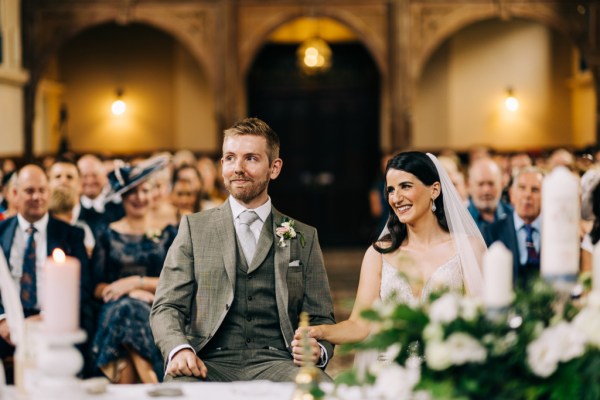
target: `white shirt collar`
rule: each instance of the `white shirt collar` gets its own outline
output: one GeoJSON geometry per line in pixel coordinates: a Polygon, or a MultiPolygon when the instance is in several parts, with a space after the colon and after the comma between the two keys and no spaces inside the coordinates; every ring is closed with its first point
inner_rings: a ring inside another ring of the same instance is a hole
{"type": "MultiPolygon", "coordinates": [[[[266,221],[268,217],[271,212],[272,206],[270,196],[267,200],[263,205],[251,210],[256,212],[262,223],[266,221]]],[[[229,202],[234,220],[236,220],[240,214],[244,211],[248,209],[242,205],[230,195],[229,198],[229,202]]]]}
{"type": "MultiPolygon", "coordinates": [[[[49,218],[48,212],[42,218],[35,222],[33,224],[35,228],[38,232],[46,232],[49,218]]],[[[32,224],[26,220],[19,212],[17,215],[18,225],[24,233],[30,226],[32,224]]]]}
{"type": "MultiPolygon", "coordinates": [[[[514,215],[514,219],[515,231],[519,231],[525,224],[524,220],[520,217],[518,215],[515,211],[513,214],[514,215]]],[[[537,232],[541,233],[541,213],[530,225],[537,230],[537,232]]]]}

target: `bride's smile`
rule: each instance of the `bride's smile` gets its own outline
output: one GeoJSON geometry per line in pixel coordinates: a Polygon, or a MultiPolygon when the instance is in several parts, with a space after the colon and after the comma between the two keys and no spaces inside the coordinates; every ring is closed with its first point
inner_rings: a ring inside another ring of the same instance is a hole
{"type": "Polygon", "coordinates": [[[431,208],[431,202],[434,195],[432,187],[427,186],[414,175],[408,172],[395,169],[390,169],[386,176],[386,189],[388,197],[388,202],[402,223],[408,224],[412,224],[421,218],[426,213],[432,215],[431,208]]]}

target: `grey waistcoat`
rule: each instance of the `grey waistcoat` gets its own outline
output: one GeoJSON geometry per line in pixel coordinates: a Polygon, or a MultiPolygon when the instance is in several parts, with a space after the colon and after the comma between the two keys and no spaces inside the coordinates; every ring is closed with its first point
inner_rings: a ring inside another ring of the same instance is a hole
{"type": "Polygon", "coordinates": [[[269,347],[286,350],[285,342],[281,333],[275,296],[274,253],[274,246],[272,245],[266,258],[255,270],[248,272],[248,266],[236,236],[237,253],[236,258],[236,274],[234,299],[226,317],[211,341],[206,346],[202,351],[210,351],[218,348],[229,349],[260,349],[269,347]]]}

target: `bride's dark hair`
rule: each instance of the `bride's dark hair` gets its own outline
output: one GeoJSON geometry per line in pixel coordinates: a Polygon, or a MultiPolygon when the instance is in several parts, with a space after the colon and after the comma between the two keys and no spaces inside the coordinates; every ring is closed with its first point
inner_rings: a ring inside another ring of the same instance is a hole
{"type": "MultiPolygon", "coordinates": [[[[387,174],[390,169],[401,170],[412,174],[420,180],[425,186],[430,186],[436,182],[440,182],[440,178],[436,168],[432,161],[425,153],[412,151],[400,153],[389,160],[386,167],[385,176],[387,179],[387,174]]],[[[374,242],[373,246],[379,253],[388,253],[398,249],[407,236],[407,230],[406,225],[399,220],[393,209],[389,204],[389,196],[386,183],[384,190],[384,196],[388,205],[389,215],[386,225],[388,231],[385,235],[374,242]],[[382,247],[378,244],[382,242],[389,243],[389,246],[382,247]]],[[[435,215],[439,224],[445,232],[449,232],[443,205],[443,194],[440,188],[440,194],[434,201],[436,208],[435,215]]]]}

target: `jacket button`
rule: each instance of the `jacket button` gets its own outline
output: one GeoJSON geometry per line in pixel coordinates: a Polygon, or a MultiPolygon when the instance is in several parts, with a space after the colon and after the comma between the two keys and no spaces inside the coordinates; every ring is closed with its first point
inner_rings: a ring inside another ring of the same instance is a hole
{"type": "Polygon", "coordinates": [[[250,337],[249,339],[248,337],[246,340],[247,343],[250,343],[251,341],[250,337]]]}
{"type": "Polygon", "coordinates": [[[251,301],[252,300],[252,296],[248,296],[248,300],[251,301]]]}

